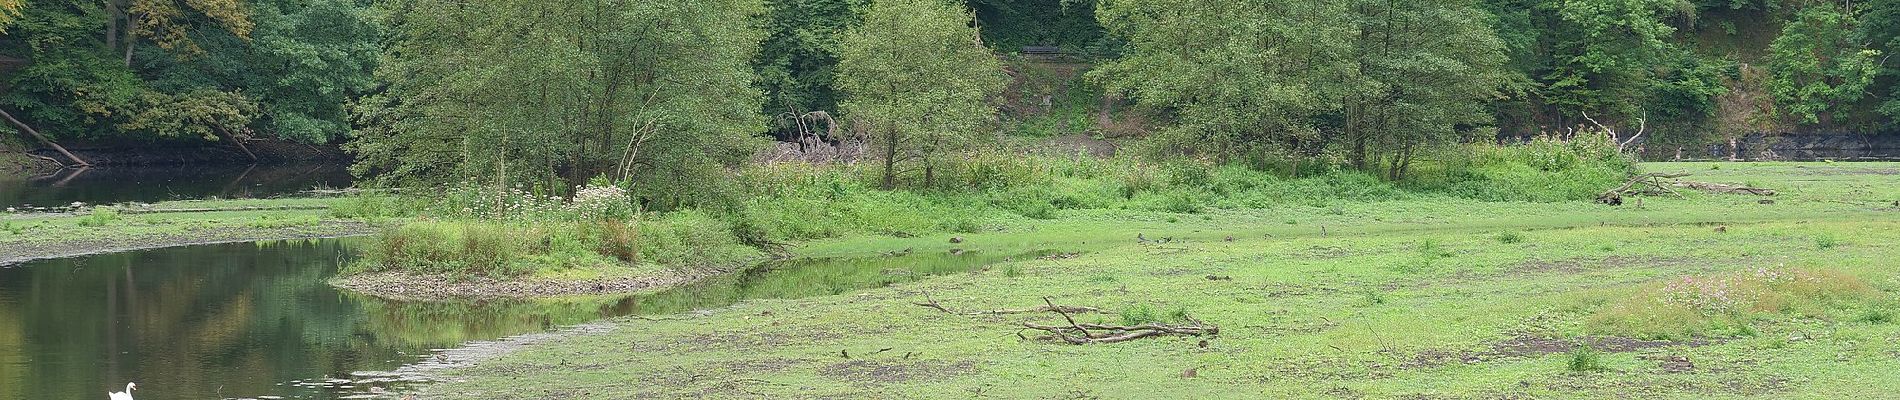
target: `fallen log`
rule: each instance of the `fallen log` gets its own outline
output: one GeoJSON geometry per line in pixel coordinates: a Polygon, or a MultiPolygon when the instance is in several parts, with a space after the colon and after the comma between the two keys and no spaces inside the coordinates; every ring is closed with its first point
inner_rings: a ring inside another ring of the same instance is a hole
{"type": "Polygon", "coordinates": [[[1623,196],[1645,194],[1673,194],[1680,197],[1680,193],[1661,182],[1662,179],[1672,179],[1690,176],[1690,173],[1648,173],[1635,176],[1618,186],[1602,193],[1597,196],[1597,201],[1604,204],[1613,205],[1621,205],[1623,201],[1623,196]]]}

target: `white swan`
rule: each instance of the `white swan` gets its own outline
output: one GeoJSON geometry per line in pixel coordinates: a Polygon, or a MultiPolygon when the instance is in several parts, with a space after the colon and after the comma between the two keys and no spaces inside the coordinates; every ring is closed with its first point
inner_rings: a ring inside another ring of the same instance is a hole
{"type": "Polygon", "coordinates": [[[110,400],[134,400],[131,392],[136,389],[136,383],[128,383],[126,386],[125,391],[108,393],[110,400]]]}

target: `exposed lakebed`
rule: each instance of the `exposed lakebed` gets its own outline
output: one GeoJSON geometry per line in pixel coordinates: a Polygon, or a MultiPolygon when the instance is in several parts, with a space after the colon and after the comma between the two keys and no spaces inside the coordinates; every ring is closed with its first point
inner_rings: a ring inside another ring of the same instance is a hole
{"type": "Polygon", "coordinates": [[[140,399],[190,399],[277,396],[289,398],[332,399],[364,395],[374,387],[400,387],[412,377],[373,373],[444,360],[443,350],[472,342],[538,334],[615,316],[672,314],[727,305],[748,299],[830,295],[970,270],[1012,258],[1033,257],[1041,253],[930,253],[845,259],[801,259],[777,262],[652,293],[551,299],[424,302],[393,301],[346,292],[325,283],[352,257],[353,239],[323,239],[177,247],[74,258],[35,261],[0,270],[0,398],[90,398],[138,381],[140,399]]]}

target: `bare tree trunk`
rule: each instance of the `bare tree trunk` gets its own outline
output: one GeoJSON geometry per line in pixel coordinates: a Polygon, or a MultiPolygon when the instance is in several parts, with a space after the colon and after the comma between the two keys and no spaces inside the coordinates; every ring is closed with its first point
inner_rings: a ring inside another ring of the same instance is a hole
{"type": "Polygon", "coordinates": [[[63,155],[77,164],[81,166],[91,166],[92,164],[78,157],[41,134],[36,130],[21,121],[5,110],[0,110],[0,115],[13,124],[63,155]]]}
{"type": "Polygon", "coordinates": [[[897,135],[895,129],[888,129],[886,135],[884,157],[884,169],[882,187],[885,190],[891,190],[895,188],[895,171],[894,169],[896,157],[897,147],[896,139],[897,135]]]}
{"type": "Polygon", "coordinates": [[[120,21],[123,12],[119,6],[119,0],[109,0],[105,2],[107,14],[106,35],[106,46],[108,50],[116,50],[118,46],[120,21]]]}
{"type": "Polygon", "coordinates": [[[254,163],[259,160],[257,156],[244,145],[242,140],[238,138],[227,130],[220,126],[214,126],[213,128],[231,140],[233,144],[245,153],[254,163]]]}
{"type": "Polygon", "coordinates": [[[137,43],[136,38],[132,35],[132,31],[129,28],[125,30],[125,39],[124,62],[125,66],[129,68],[132,66],[133,58],[133,53],[137,43]]]}

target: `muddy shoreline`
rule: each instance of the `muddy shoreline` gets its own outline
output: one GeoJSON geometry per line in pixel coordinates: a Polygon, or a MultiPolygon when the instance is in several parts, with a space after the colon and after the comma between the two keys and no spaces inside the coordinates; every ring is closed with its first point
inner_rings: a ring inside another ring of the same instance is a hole
{"type": "Polygon", "coordinates": [[[316,225],[280,228],[222,227],[163,234],[125,237],[98,237],[64,240],[29,241],[0,243],[0,268],[37,260],[64,258],[169,247],[260,241],[335,238],[372,235],[378,230],[373,226],[359,221],[325,221],[316,225]]]}
{"type": "Polygon", "coordinates": [[[583,280],[517,279],[500,279],[479,277],[463,280],[454,280],[445,275],[426,275],[401,272],[385,272],[367,273],[334,278],[328,283],[338,288],[386,299],[410,301],[472,300],[491,299],[529,299],[561,296],[630,294],[669,288],[739,271],[743,266],[671,268],[655,274],[583,280]]]}

